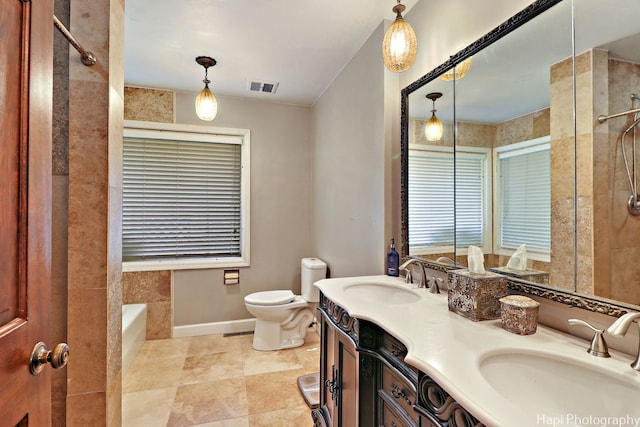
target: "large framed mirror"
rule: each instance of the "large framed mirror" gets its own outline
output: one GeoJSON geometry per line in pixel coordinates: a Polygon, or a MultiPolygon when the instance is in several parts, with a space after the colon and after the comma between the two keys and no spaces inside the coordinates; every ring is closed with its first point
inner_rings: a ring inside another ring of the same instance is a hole
{"type": "Polygon", "coordinates": [[[622,0],[613,7],[596,0],[539,0],[402,90],[402,183],[403,255],[419,256],[428,260],[467,266],[467,249],[471,244],[483,250],[485,267],[511,276],[513,286],[574,304],[584,297],[595,297],[605,305],[612,300],[625,304],[640,305],[640,270],[632,260],[640,258],[640,217],[628,213],[627,203],[633,191],[634,177],[632,132],[627,132],[624,156],[621,152],[621,135],[638,117],[630,114],[601,123],[597,117],[640,107],[640,38],[639,34],[640,6],[635,0],[622,0]],[[431,137],[428,130],[435,114],[442,123],[442,137],[431,137]],[[464,76],[460,74],[468,59],[472,64],[464,76]],[[638,93],[638,100],[631,100],[631,93],[638,93]]]}

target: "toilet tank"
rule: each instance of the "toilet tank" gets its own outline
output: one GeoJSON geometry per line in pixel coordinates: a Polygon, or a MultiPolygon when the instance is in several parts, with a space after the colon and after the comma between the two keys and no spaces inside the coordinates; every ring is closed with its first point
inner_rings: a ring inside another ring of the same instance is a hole
{"type": "Polygon", "coordinates": [[[327,264],[318,258],[303,258],[301,262],[301,294],[304,299],[309,302],[319,302],[319,291],[313,284],[313,283],[326,277],[327,264]]]}

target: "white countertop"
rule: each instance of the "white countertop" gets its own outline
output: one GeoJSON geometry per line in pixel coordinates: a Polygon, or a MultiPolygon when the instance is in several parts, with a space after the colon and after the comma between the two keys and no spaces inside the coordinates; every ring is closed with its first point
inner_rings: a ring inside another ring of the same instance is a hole
{"type": "MultiPolygon", "coordinates": [[[[589,342],[539,325],[536,334],[525,336],[517,335],[502,329],[500,320],[474,322],[448,310],[447,293],[433,294],[426,289],[414,289],[420,296],[419,301],[402,304],[391,304],[387,301],[372,301],[370,297],[358,298],[356,292],[344,292],[350,285],[361,283],[371,283],[410,288],[416,285],[407,285],[402,278],[383,276],[364,276],[347,278],[325,279],[314,283],[326,296],[342,307],[353,317],[373,322],[404,343],[408,350],[405,362],[419,369],[432,378],[472,414],[487,426],[516,427],[553,425],[555,421],[557,427],[572,425],[597,425],[583,423],[584,419],[575,421],[572,414],[562,412],[563,402],[558,402],[557,408],[542,408],[533,401],[526,407],[517,407],[510,399],[493,388],[483,376],[479,369],[482,359],[488,355],[504,352],[537,351],[558,355],[581,364],[592,364],[612,375],[623,375],[640,386],[640,374],[629,367],[632,357],[611,351],[611,359],[597,358],[587,353],[589,342]]],[[[566,399],[579,399],[582,393],[599,393],[598,383],[590,390],[582,390],[577,385],[575,395],[566,399]]],[[[539,387],[534,381],[521,384],[517,387],[539,387]]],[[[592,415],[599,416],[595,408],[592,415]]]]}

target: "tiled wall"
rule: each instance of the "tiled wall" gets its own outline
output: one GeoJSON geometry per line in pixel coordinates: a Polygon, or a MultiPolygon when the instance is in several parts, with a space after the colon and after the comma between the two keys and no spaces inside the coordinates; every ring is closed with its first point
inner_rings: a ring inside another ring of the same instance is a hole
{"type": "Polygon", "coordinates": [[[171,291],[172,271],[150,271],[148,272],[129,272],[123,273],[122,281],[123,287],[123,304],[128,304],[143,303],[147,304],[146,335],[147,340],[171,338],[172,334],[172,304],[171,291]]]}
{"type": "MultiPolygon", "coordinates": [[[[551,224],[552,246],[550,276],[550,282],[559,287],[573,290],[574,252],[573,224],[574,220],[574,130],[573,107],[573,73],[572,60],[568,59],[552,66],[550,72],[551,88],[550,103],[552,107],[550,121],[551,149],[551,170],[553,171],[551,185],[551,224]]],[[[589,216],[588,212],[583,210],[583,219],[589,216]]],[[[585,200],[581,199],[579,203],[585,200]]]]}
{"type": "MultiPolygon", "coordinates": [[[[605,134],[599,138],[599,153],[594,158],[594,170],[598,173],[605,167],[600,163],[608,161],[608,171],[606,193],[608,198],[597,206],[601,208],[595,210],[594,220],[596,228],[603,231],[597,234],[596,248],[602,244],[603,234],[609,237],[608,253],[604,254],[598,251],[595,265],[598,278],[608,275],[609,281],[602,280],[609,288],[597,284],[596,293],[609,298],[635,304],[640,304],[640,262],[640,217],[630,215],[627,209],[627,201],[631,193],[621,150],[621,138],[623,130],[629,127],[633,120],[633,114],[608,121],[606,125],[595,127],[605,134]]],[[[640,107],[640,102],[631,103],[630,93],[640,94],[640,65],[616,60],[609,59],[607,63],[608,77],[608,100],[596,114],[612,114],[640,107]]],[[[631,133],[626,138],[627,155],[631,154],[631,133]]],[[[640,136],[640,129],[636,129],[636,139],[640,136]]],[[[640,155],[635,160],[640,161],[640,155]]]]}
{"type": "Polygon", "coordinates": [[[67,304],[68,340],[72,356],[67,369],[66,426],[121,426],[121,309],[122,299],[121,276],[121,209],[123,98],[124,76],[124,3],[120,0],[97,0],[90,2],[70,1],[70,31],[81,44],[96,55],[98,62],[91,67],[84,66],[73,49],[69,56],[68,220],[67,304]]]}
{"type": "MultiPolygon", "coordinates": [[[[172,276],[172,271],[152,271],[148,272],[128,272],[123,274],[123,304],[147,303],[147,340],[170,338],[172,336],[173,320],[171,288],[172,276]]],[[[126,86],[124,90],[124,120],[135,120],[169,123],[175,122],[175,91],[126,86]]]]}

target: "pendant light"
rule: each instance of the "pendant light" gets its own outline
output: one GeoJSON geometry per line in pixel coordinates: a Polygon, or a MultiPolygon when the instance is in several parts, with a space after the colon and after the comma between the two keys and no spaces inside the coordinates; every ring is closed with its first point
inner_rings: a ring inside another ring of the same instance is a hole
{"type": "Polygon", "coordinates": [[[212,121],[216,116],[218,107],[216,98],[208,86],[210,82],[207,77],[208,75],[208,68],[217,64],[216,60],[210,57],[204,56],[196,56],[196,62],[205,68],[205,77],[203,81],[206,85],[198,94],[195,101],[195,107],[197,115],[201,120],[212,121]]]}
{"type": "Polygon", "coordinates": [[[443,95],[439,92],[434,92],[426,95],[428,99],[432,100],[433,103],[432,116],[427,122],[425,126],[425,135],[428,141],[437,141],[441,139],[443,135],[443,125],[440,119],[437,118],[435,114],[436,111],[435,106],[435,101],[443,95]]]}
{"type": "Polygon", "coordinates": [[[415,60],[417,52],[417,42],[414,30],[403,18],[401,14],[406,8],[404,5],[400,4],[400,0],[398,0],[398,4],[391,9],[396,13],[396,19],[387,30],[384,37],[382,49],[385,66],[392,72],[402,72],[410,68],[415,60]]]}
{"type": "Polygon", "coordinates": [[[458,64],[453,68],[452,68],[440,76],[441,79],[445,81],[450,81],[454,79],[459,80],[463,78],[469,71],[472,63],[472,57],[469,57],[458,64]]]}

